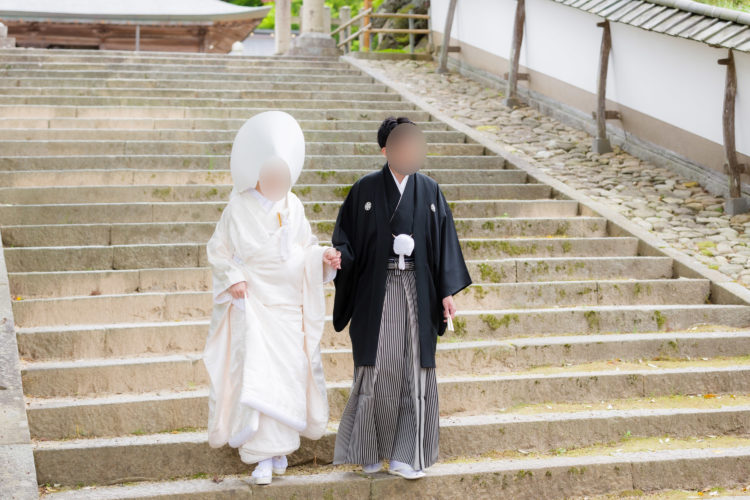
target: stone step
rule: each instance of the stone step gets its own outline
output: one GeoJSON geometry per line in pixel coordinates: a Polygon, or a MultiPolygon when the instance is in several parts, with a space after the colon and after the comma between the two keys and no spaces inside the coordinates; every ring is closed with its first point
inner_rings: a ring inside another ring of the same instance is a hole
{"type": "MultiPolygon", "coordinates": [[[[630,304],[626,305],[599,305],[513,309],[461,310],[454,321],[455,331],[450,333],[450,338],[469,340],[502,339],[515,336],[604,333],[631,333],[681,330],[709,325],[722,325],[728,328],[750,328],[750,306],[710,304],[630,304]]],[[[91,335],[94,340],[114,329],[118,332],[129,331],[128,335],[143,336],[151,340],[156,333],[163,339],[177,339],[175,345],[179,344],[183,329],[197,328],[202,332],[190,334],[204,337],[208,327],[208,317],[199,310],[191,318],[189,309],[204,292],[152,293],[125,295],[131,306],[140,301],[140,308],[135,311],[119,311],[115,307],[123,296],[87,296],[67,300],[91,304],[83,318],[77,307],[75,312],[57,309],[53,311],[42,306],[61,302],[67,299],[34,299],[13,301],[13,306],[17,327],[31,334],[42,333],[61,339],[80,339],[81,335],[91,335]],[[139,333],[129,332],[134,328],[149,329],[139,333]],[[38,315],[26,314],[30,311],[41,311],[38,315]],[[123,324],[123,317],[131,321],[123,324]],[[83,334],[75,332],[84,329],[83,334]]],[[[327,346],[346,346],[348,339],[346,331],[335,332],[329,318],[325,322],[322,343],[327,346]]]]}
{"type": "Polygon", "coordinates": [[[273,64],[293,63],[326,64],[343,64],[338,57],[324,57],[277,55],[247,55],[156,51],[138,52],[122,50],[113,50],[99,51],[93,54],[90,49],[49,49],[25,48],[3,49],[2,54],[5,60],[11,61],[45,63],[50,62],[89,62],[93,60],[102,63],[112,63],[133,62],[163,64],[178,61],[188,61],[192,63],[201,63],[239,65],[256,63],[273,64]]]}
{"type": "MultiPolygon", "coordinates": [[[[184,171],[205,170],[228,173],[229,169],[229,155],[185,155],[168,154],[164,155],[81,155],[59,156],[8,156],[0,157],[0,167],[3,171],[60,170],[102,169],[107,170],[126,168],[145,171],[169,169],[180,169],[184,171]]],[[[369,171],[382,167],[385,163],[381,154],[357,155],[306,155],[303,171],[308,170],[344,171],[365,169],[369,171]]],[[[465,169],[511,170],[511,166],[501,156],[458,156],[446,155],[438,156],[430,155],[425,158],[424,166],[425,170],[436,169],[456,169],[459,165],[465,169]]]]}
{"type": "Polygon", "coordinates": [[[395,109],[413,109],[413,105],[402,101],[382,98],[383,94],[378,94],[375,99],[367,99],[364,94],[361,99],[354,99],[355,95],[328,94],[329,99],[323,99],[327,96],[322,94],[321,99],[316,99],[312,93],[307,92],[301,95],[282,98],[273,93],[252,98],[239,96],[233,98],[225,97],[179,97],[153,96],[151,92],[145,92],[146,95],[107,95],[32,95],[0,94],[0,105],[54,105],[64,101],[68,107],[72,105],[83,106],[141,106],[152,107],[163,103],[166,98],[177,107],[201,108],[242,109],[252,107],[273,109],[277,107],[308,109],[319,109],[336,108],[340,109],[363,108],[370,110],[395,109]]]}
{"type": "MultiPolygon", "coordinates": [[[[143,130],[102,129],[104,130],[76,128],[74,129],[26,129],[0,130],[0,141],[35,140],[54,140],[79,141],[83,140],[102,141],[160,141],[191,142],[233,142],[237,130],[195,130],[177,129],[143,130]]],[[[303,130],[305,140],[309,142],[376,142],[377,136],[376,130],[355,129],[351,130],[303,130]]],[[[459,132],[451,131],[424,131],[425,140],[429,143],[466,143],[466,136],[459,132]]]]}
{"type": "Polygon", "coordinates": [[[243,81],[230,81],[219,79],[212,79],[188,80],[184,79],[122,78],[101,79],[97,78],[80,78],[76,76],[71,76],[55,78],[47,77],[28,78],[22,76],[15,78],[9,78],[0,74],[0,88],[16,89],[29,88],[69,88],[78,87],[94,89],[116,88],[139,89],[198,89],[221,90],[246,90],[255,86],[261,87],[265,90],[305,90],[342,91],[389,92],[388,87],[382,84],[367,82],[338,83],[333,81],[321,82],[316,78],[311,78],[307,81],[292,81],[252,80],[253,75],[248,75],[248,79],[243,81]]]}
{"type": "MultiPolygon", "coordinates": [[[[30,432],[39,447],[47,446],[45,436],[65,436],[57,439],[164,432],[177,429],[204,428],[207,417],[208,388],[202,382],[189,383],[184,379],[174,388],[146,389],[158,385],[159,376],[178,370],[192,381],[201,377],[197,372],[205,370],[201,358],[196,358],[192,367],[168,366],[166,361],[154,360],[152,364],[161,365],[161,369],[150,370],[142,363],[141,368],[150,374],[157,371],[156,378],[147,379],[138,372],[135,379],[123,377],[132,372],[123,365],[111,367],[107,374],[83,361],[78,368],[70,368],[86,380],[73,381],[73,374],[59,373],[62,383],[79,393],[66,396],[39,397],[33,393],[26,396],[30,432]],[[81,391],[88,389],[122,388],[122,394],[93,395],[81,391]],[[112,372],[123,373],[118,381],[112,372]],[[133,392],[127,388],[136,386],[136,381],[141,382],[133,392]]],[[[572,366],[554,373],[516,372],[510,374],[464,377],[438,377],[438,390],[441,403],[441,415],[458,418],[455,414],[468,415],[497,414],[511,408],[529,404],[588,403],[620,399],[670,397],[674,395],[705,394],[718,395],[747,394],[750,390],[750,367],[746,364],[724,364],[714,367],[708,363],[684,362],[672,362],[673,368],[637,368],[576,371],[578,367],[572,366]]],[[[352,381],[327,382],[330,417],[334,425],[343,412],[352,381]]],[[[572,423],[590,413],[578,411],[571,416],[572,423]]],[[[512,411],[498,416],[521,418],[512,411]]],[[[26,378],[34,378],[24,371],[26,378]]],[[[526,412],[525,417],[535,414],[526,412]]]]}
{"type": "MultiPolygon", "coordinates": [[[[150,245],[142,244],[6,248],[4,252],[9,272],[90,270],[97,269],[137,269],[167,267],[202,267],[207,265],[205,244],[191,243],[162,243],[150,245]]],[[[557,237],[553,238],[486,238],[460,239],[463,256],[468,259],[510,257],[541,257],[636,256],[638,241],[635,237],[606,237],[574,238],[557,237]]]]}
{"type": "MultiPolygon", "coordinates": [[[[142,244],[207,242],[217,226],[211,222],[162,222],[156,223],[144,222],[135,224],[122,223],[100,224],[21,225],[7,226],[2,227],[2,243],[9,247],[62,246],[75,246],[121,244],[142,244]]],[[[572,237],[606,237],[606,218],[580,216],[575,217],[540,218],[454,218],[456,229],[460,238],[565,236],[572,237]]],[[[322,240],[330,240],[335,220],[311,221],[312,231],[322,240]]]]}
{"type": "MultiPolygon", "coordinates": [[[[231,154],[232,142],[209,142],[187,141],[182,142],[164,141],[82,141],[44,141],[30,140],[28,141],[0,141],[0,147],[6,154],[14,156],[35,155],[33,156],[77,155],[92,154],[96,155],[113,154],[117,155],[162,154],[166,155],[172,152],[176,154],[201,155],[231,154]]],[[[376,140],[365,142],[306,142],[305,149],[314,155],[353,155],[362,154],[373,155],[379,153],[380,149],[376,140]]],[[[457,143],[428,143],[427,148],[427,155],[483,155],[486,150],[482,144],[457,143]]]]}
{"type": "Polygon", "coordinates": [[[72,118],[85,119],[94,118],[103,119],[125,118],[182,119],[187,120],[209,118],[246,119],[260,112],[275,109],[287,112],[299,120],[382,120],[390,116],[406,115],[413,121],[427,121],[431,118],[427,112],[418,110],[412,105],[405,103],[386,109],[373,109],[369,107],[353,107],[351,101],[345,108],[335,108],[330,106],[330,101],[317,109],[301,107],[284,107],[273,101],[269,101],[270,107],[188,107],[151,105],[136,106],[114,105],[89,106],[26,104],[0,104],[0,116],[8,118],[72,118]]]}
{"type": "Polygon", "coordinates": [[[17,97],[29,96],[48,97],[54,96],[67,101],[70,97],[108,97],[120,99],[131,97],[155,98],[175,100],[178,105],[181,99],[198,99],[202,101],[213,101],[224,100],[228,101],[245,100],[249,101],[274,99],[283,100],[310,100],[337,101],[342,100],[403,102],[399,94],[384,91],[378,92],[370,89],[357,91],[351,89],[343,90],[333,90],[329,88],[317,89],[277,90],[264,87],[233,90],[194,88],[184,85],[178,88],[145,88],[119,87],[93,88],[73,86],[53,87],[13,87],[7,85],[0,85],[0,96],[17,97]]]}
{"type": "Polygon", "coordinates": [[[110,50],[93,52],[89,49],[71,49],[41,48],[23,47],[25,48],[0,49],[0,54],[5,57],[37,62],[54,60],[66,61],[72,58],[79,58],[84,61],[89,61],[93,57],[112,62],[125,60],[130,61],[147,61],[152,60],[159,62],[166,60],[172,61],[181,60],[197,62],[221,62],[240,63],[244,61],[266,61],[270,63],[278,61],[326,62],[339,62],[339,57],[324,56],[260,55],[243,55],[188,52],[155,51],[135,52],[131,50],[110,50]]]}
{"type": "MultiPolygon", "coordinates": [[[[258,72],[259,65],[249,65],[245,67],[228,67],[219,64],[215,65],[203,63],[193,64],[182,62],[159,64],[125,63],[115,65],[91,61],[83,63],[55,62],[44,63],[43,75],[55,77],[63,75],[105,78],[137,75],[140,79],[150,75],[156,78],[191,79],[214,78],[219,74],[228,79],[245,79],[249,76],[258,77],[282,78],[286,76],[307,76],[310,80],[334,76],[357,76],[372,79],[357,69],[347,65],[325,63],[316,65],[309,65],[304,62],[291,65],[273,65],[258,72]]],[[[6,65],[1,74],[13,78],[22,75],[26,77],[41,76],[39,63],[16,62],[6,65]]]]}
{"type": "MultiPolygon", "coordinates": [[[[226,202],[211,202],[110,203],[88,204],[16,205],[0,205],[0,221],[5,225],[70,224],[74,222],[80,224],[114,222],[127,222],[131,223],[146,222],[217,222],[226,202]]],[[[559,217],[572,217],[578,214],[578,202],[570,200],[543,199],[545,200],[462,200],[449,202],[453,214],[455,218],[476,217],[559,217]]],[[[309,221],[330,220],[335,219],[341,205],[340,201],[318,201],[314,202],[303,202],[309,221]]]]}
{"type": "MultiPolygon", "coordinates": [[[[721,332],[689,332],[571,335],[555,337],[533,337],[498,340],[463,341],[441,338],[437,345],[436,357],[440,375],[489,375],[548,366],[555,367],[577,364],[617,365],[622,362],[634,362],[654,360],[670,362],[731,356],[746,351],[750,345],[750,332],[745,331],[721,332]]],[[[149,338],[143,335],[125,338],[113,329],[102,338],[84,330],[70,331],[79,338],[72,340],[62,339],[65,343],[59,351],[49,342],[56,338],[45,331],[22,331],[18,333],[19,348],[30,393],[43,397],[72,395],[89,378],[96,380],[94,392],[112,392],[107,387],[122,387],[119,383],[108,379],[156,376],[165,387],[180,387],[187,382],[180,379],[188,374],[188,382],[207,385],[208,380],[203,372],[196,375],[194,364],[203,351],[206,332],[198,338],[188,336],[193,330],[185,329],[178,343],[164,341],[146,345],[137,343],[140,339],[149,338]],[[57,386],[61,380],[69,392],[59,393],[47,387],[51,384],[57,386]],[[174,373],[166,370],[164,366],[174,366],[174,373]],[[65,347],[70,345],[73,350],[68,356],[65,347]]],[[[326,380],[330,382],[350,380],[353,368],[350,343],[340,347],[325,347],[322,352],[326,380]]]]}
{"type": "MultiPolygon", "coordinates": [[[[620,358],[625,359],[649,358],[657,355],[676,358],[725,356],[740,353],[745,345],[747,332],[687,332],[612,334],[567,335],[562,337],[516,338],[493,339],[486,334],[484,340],[459,340],[450,332],[438,341],[438,349],[448,349],[454,342],[475,343],[489,347],[501,354],[503,347],[514,346],[515,352],[496,359],[513,367],[565,363],[582,363],[596,360],[620,358]]],[[[17,331],[18,350],[21,358],[28,361],[65,360],[96,358],[178,354],[203,351],[208,324],[205,320],[189,322],[185,325],[171,325],[163,323],[143,323],[141,327],[131,325],[48,327],[19,327],[17,331]]],[[[348,334],[331,332],[329,327],[322,343],[323,349],[351,349],[348,334]]],[[[463,337],[475,338],[479,335],[466,332],[463,337]]],[[[441,360],[441,372],[446,362],[441,360]]]]}
{"type": "Polygon", "coordinates": [[[6,61],[5,71],[38,69],[42,66],[51,72],[60,71],[147,71],[151,74],[162,72],[184,72],[188,73],[219,72],[223,75],[236,73],[241,74],[255,73],[272,74],[284,74],[290,72],[302,72],[314,74],[328,74],[332,73],[351,74],[363,74],[361,71],[344,62],[333,59],[326,61],[312,61],[252,60],[244,61],[238,60],[233,64],[212,60],[205,60],[198,63],[187,60],[169,60],[165,59],[150,61],[137,60],[121,61],[115,64],[111,61],[102,61],[97,58],[90,58],[82,60],[61,60],[49,59],[43,62],[11,58],[6,61]]]}
{"type": "MultiPolygon", "coordinates": [[[[115,295],[139,292],[203,291],[211,289],[211,273],[209,267],[195,267],[173,268],[166,267],[155,269],[123,270],[94,270],[43,272],[9,272],[9,281],[15,296],[24,299],[48,297],[85,296],[95,293],[106,295],[115,295]]],[[[560,282],[582,280],[651,280],[673,277],[672,259],[668,257],[626,256],[576,258],[560,257],[544,258],[514,258],[491,260],[467,260],[467,266],[475,284],[553,281],[560,282]]]]}
{"type": "MultiPolygon", "coordinates": [[[[33,170],[0,172],[0,186],[5,187],[119,186],[128,185],[163,185],[178,186],[202,184],[213,185],[232,185],[232,180],[230,170],[177,170],[109,169],[74,170],[33,170]]],[[[456,169],[434,169],[422,168],[419,173],[427,175],[441,184],[451,184],[458,180],[467,184],[525,184],[528,180],[528,175],[523,170],[466,168],[456,169]]],[[[350,185],[374,169],[323,170],[319,169],[303,169],[296,185],[301,187],[310,184],[341,184],[350,185]]]]}
{"type": "MultiPolygon", "coordinates": [[[[226,462],[234,460],[236,475],[208,478],[209,473],[198,474],[201,479],[188,479],[137,483],[120,486],[96,486],[46,495],[51,499],[180,498],[334,498],[343,500],[369,498],[396,498],[425,499],[444,498],[447,491],[452,498],[498,499],[498,491],[502,491],[502,498],[530,498],[544,500],[587,498],[597,494],[604,496],[623,494],[630,496],[633,492],[672,489],[701,491],[719,484],[741,487],[747,483],[746,471],[750,464],[750,446],[675,449],[566,457],[460,460],[431,467],[426,477],[418,481],[406,481],[383,472],[368,477],[354,468],[344,471],[322,467],[307,467],[297,474],[291,468],[284,477],[274,479],[271,485],[251,485],[248,476],[250,468],[236,457],[236,450],[226,450],[226,462]]],[[[146,469],[141,461],[134,477],[126,468],[106,469],[98,464],[86,478],[101,472],[114,484],[122,478],[138,481],[154,480],[155,471],[146,469]]],[[[154,456],[156,446],[147,440],[151,435],[139,440],[124,441],[113,445],[115,449],[130,443],[144,455],[154,456]]],[[[212,451],[205,443],[197,444],[197,436],[186,446],[179,446],[190,456],[203,457],[212,451]]],[[[103,444],[100,455],[103,460],[115,456],[112,449],[103,444]]],[[[66,467],[56,467],[50,478],[65,475],[66,467]]],[[[66,454],[76,456],[76,443],[70,443],[66,454]]],[[[218,465],[207,461],[203,469],[214,470],[218,465]]],[[[162,441],[170,440],[166,434],[162,441]]],[[[181,464],[181,472],[187,469],[181,464]]]]}
{"type": "MultiPolygon", "coordinates": [[[[437,354],[441,408],[441,460],[435,476],[411,484],[385,475],[372,481],[328,466],[319,476],[293,477],[306,469],[299,466],[265,490],[229,482],[200,486],[189,493],[196,498],[248,495],[273,497],[344,498],[378,497],[559,498],[632,489],[646,476],[662,489],[709,477],[722,485],[748,475],[750,442],[729,440],[747,433],[750,413],[750,305],[712,304],[710,280],[675,278],[672,258],[639,256],[637,237],[609,237],[607,220],[534,179],[339,58],[316,59],[108,51],[0,49],[5,62],[0,69],[0,215],[24,387],[39,483],[74,485],[150,479],[158,483],[98,490],[104,496],[156,497],[162,492],[181,498],[191,481],[172,482],[177,477],[250,472],[232,448],[211,449],[206,443],[207,379],[201,358],[213,301],[204,247],[224,207],[231,182],[227,157],[235,132],[249,115],[280,107],[299,120],[308,140],[305,170],[295,189],[322,244],[328,241],[340,203],[352,181],[384,165],[374,133],[384,117],[405,115],[421,124],[430,146],[424,172],[435,176],[449,199],[474,284],[457,295],[456,330],[439,338],[437,354]],[[721,434],[726,450],[712,442],[710,452],[697,449],[610,456],[600,448],[629,434],[650,440],[669,435],[685,437],[721,434]],[[605,410],[605,401],[628,401],[640,397],[640,407],[605,410]],[[683,407],[666,400],[681,394],[702,394],[683,407]],[[555,450],[588,447],[580,456],[554,457],[555,450]],[[514,462],[485,459],[514,456],[514,462]]],[[[352,364],[348,331],[335,332],[327,316],[322,343],[332,420],[328,433],[319,442],[304,441],[292,463],[329,462],[337,425],[351,385],[352,364]]],[[[97,487],[59,494],[95,496],[97,487]]],[[[331,313],[333,286],[325,286],[327,312],[331,313]]]]}
{"type": "MultiPolygon", "coordinates": [[[[457,307],[462,311],[508,309],[529,309],[559,307],[622,305],[667,305],[707,303],[710,293],[709,280],[681,278],[677,280],[596,280],[579,281],[475,284],[456,296],[457,307]]],[[[37,326],[49,324],[155,321],[180,321],[210,316],[213,304],[211,291],[161,292],[144,292],[114,295],[101,295],[92,290],[91,295],[50,298],[23,298],[12,303],[16,325],[37,326]]],[[[493,319],[487,319],[487,326],[493,326],[493,319]]],[[[332,297],[333,288],[326,291],[332,297]]]]}
{"type": "MultiPolygon", "coordinates": [[[[96,186],[13,187],[0,187],[0,198],[6,204],[35,204],[42,200],[49,204],[92,203],[116,203],[216,201],[228,201],[232,188],[231,184],[147,185],[115,186],[110,185],[96,186]]],[[[498,200],[510,199],[523,200],[550,199],[552,192],[551,186],[543,184],[490,184],[486,183],[470,184],[451,184],[442,184],[441,189],[447,199],[498,200]]],[[[293,187],[293,191],[301,201],[344,201],[352,184],[298,184],[293,187]]]]}
{"type": "MultiPolygon", "coordinates": [[[[0,117],[0,130],[25,129],[75,129],[82,128],[109,129],[120,130],[125,129],[158,131],[163,129],[184,130],[230,130],[236,132],[246,120],[241,118],[230,119],[210,118],[181,119],[159,118],[85,118],[68,117],[54,118],[10,118],[0,117]]],[[[303,130],[366,130],[377,131],[381,121],[364,119],[356,120],[325,120],[307,119],[298,121],[303,130]]],[[[424,131],[445,131],[449,129],[444,123],[435,121],[414,121],[424,131]]]]}
{"type": "Polygon", "coordinates": [[[271,72],[251,72],[235,71],[231,72],[197,71],[188,72],[176,70],[166,71],[122,70],[115,68],[109,70],[43,69],[29,69],[15,68],[0,70],[0,81],[12,82],[22,78],[26,78],[39,80],[80,78],[106,80],[137,80],[152,79],[156,81],[168,81],[179,82],[186,86],[195,81],[215,81],[218,76],[225,81],[241,83],[248,87],[259,86],[267,82],[284,83],[302,83],[314,80],[318,83],[365,84],[376,84],[372,78],[358,71],[344,70],[334,70],[330,72],[326,69],[290,67],[291,68],[278,68],[271,72]]]}

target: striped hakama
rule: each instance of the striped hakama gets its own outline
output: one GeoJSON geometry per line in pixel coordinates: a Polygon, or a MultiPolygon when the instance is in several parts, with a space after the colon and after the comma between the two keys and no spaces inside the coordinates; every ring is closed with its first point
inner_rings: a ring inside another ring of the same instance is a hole
{"type": "Polygon", "coordinates": [[[413,261],[406,260],[406,270],[399,270],[396,263],[390,260],[387,272],[385,296],[379,334],[375,366],[355,366],[353,383],[348,401],[341,418],[335,443],[334,464],[352,463],[366,465],[373,464],[385,459],[407,463],[417,470],[429,467],[437,461],[439,412],[435,368],[422,368],[420,364],[415,272],[413,261]]]}

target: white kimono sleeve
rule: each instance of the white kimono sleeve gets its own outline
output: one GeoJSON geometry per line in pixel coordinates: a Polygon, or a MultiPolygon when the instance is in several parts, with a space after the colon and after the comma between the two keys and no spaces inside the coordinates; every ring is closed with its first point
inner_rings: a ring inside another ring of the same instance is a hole
{"type": "Polygon", "coordinates": [[[231,214],[231,207],[228,203],[224,209],[213,233],[207,244],[207,258],[212,270],[213,288],[213,297],[215,303],[223,303],[233,299],[228,290],[233,284],[247,280],[237,260],[230,236],[229,237],[231,214]]]}
{"type": "MultiPolygon", "coordinates": [[[[312,231],[309,221],[305,217],[304,222],[304,228],[303,230],[307,241],[306,248],[315,247],[319,247],[319,239],[312,231]]],[[[327,283],[331,281],[336,277],[337,269],[332,267],[321,258],[323,269],[323,283],[327,283]]]]}

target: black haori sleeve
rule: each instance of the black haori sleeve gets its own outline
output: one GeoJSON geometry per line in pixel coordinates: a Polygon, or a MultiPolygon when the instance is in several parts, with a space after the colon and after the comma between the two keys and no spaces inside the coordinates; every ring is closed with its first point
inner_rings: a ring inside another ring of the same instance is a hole
{"type": "MultiPolygon", "coordinates": [[[[471,284],[472,280],[469,273],[462,253],[451,210],[442,192],[438,186],[439,246],[440,244],[439,259],[437,265],[438,299],[442,302],[443,298],[456,294],[471,284]]],[[[444,333],[446,324],[441,321],[441,326],[439,330],[439,336],[444,333]]]]}
{"type": "Polygon", "coordinates": [[[354,231],[356,190],[351,188],[339,210],[332,236],[332,245],[341,252],[341,266],[334,279],[336,291],[334,300],[333,319],[333,324],[336,331],[341,331],[351,319],[354,305],[354,291],[356,287],[357,275],[357,264],[353,241],[355,235],[354,231]]]}

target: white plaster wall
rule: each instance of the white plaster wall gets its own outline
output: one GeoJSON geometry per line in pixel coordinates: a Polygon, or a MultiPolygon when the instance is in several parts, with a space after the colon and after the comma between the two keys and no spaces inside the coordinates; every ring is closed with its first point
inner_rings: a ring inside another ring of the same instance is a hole
{"type": "MultiPolygon", "coordinates": [[[[698,42],[648,31],[620,23],[611,22],[612,43],[607,84],[607,98],[616,102],[719,144],[723,144],[722,115],[726,67],[717,64],[716,60],[727,56],[727,50],[714,48],[698,42]]],[[[604,18],[547,0],[526,0],[526,24],[519,64],[595,94],[602,29],[595,25],[604,18]]],[[[458,0],[451,37],[504,58],[509,58],[516,0],[458,0]]],[[[736,106],[736,145],[739,152],[750,155],[750,53],[735,52],[738,83],[736,106]]],[[[434,31],[443,32],[449,0],[431,0],[431,23],[434,31]]]]}

